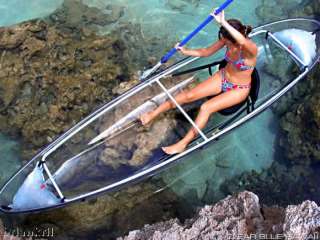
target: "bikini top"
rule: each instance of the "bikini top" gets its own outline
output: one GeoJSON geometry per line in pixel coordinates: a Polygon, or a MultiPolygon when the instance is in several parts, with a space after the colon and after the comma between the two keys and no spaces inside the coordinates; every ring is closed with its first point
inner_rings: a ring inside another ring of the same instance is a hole
{"type": "Polygon", "coordinates": [[[242,56],[242,50],[240,50],[238,60],[234,61],[230,59],[229,54],[229,50],[228,47],[225,55],[225,60],[229,63],[230,63],[237,69],[241,71],[249,70],[253,70],[255,68],[252,66],[245,65],[244,61],[245,61],[243,57],[242,56]]]}

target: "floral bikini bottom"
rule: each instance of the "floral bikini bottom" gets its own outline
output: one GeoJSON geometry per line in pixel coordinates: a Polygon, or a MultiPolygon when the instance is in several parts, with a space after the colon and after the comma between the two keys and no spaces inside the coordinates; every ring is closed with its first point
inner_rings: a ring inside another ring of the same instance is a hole
{"type": "Polygon", "coordinates": [[[236,89],[246,89],[251,88],[251,84],[242,85],[236,84],[229,82],[225,76],[225,69],[222,69],[221,72],[222,86],[221,84],[222,88],[222,92],[225,92],[236,89]]]}

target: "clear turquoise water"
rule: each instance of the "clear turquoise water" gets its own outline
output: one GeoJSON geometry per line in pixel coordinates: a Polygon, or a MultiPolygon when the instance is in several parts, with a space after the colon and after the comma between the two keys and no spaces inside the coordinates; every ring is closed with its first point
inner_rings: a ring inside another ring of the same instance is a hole
{"type": "MultiPolygon", "coordinates": [[[[224,197],[219,191],[220,184],[226,180],[244,172],[253,170],[260,171],[269,167],[274,159],[275,146],[278,123],[271,111],[266,111],[253,121],[239,128],[236,132],[221,139],[218,143],[211,146],[195,156],[156,177],[164,181],[170,189],[187,201],[193,202],[202,199],[214,201],[224,197]],[[197,195],[195,199],[189,199],[188,192],[195,191],[197,195]],[[211,189],[208,195],[208,188],[211,189]]],[[[224,0],[214,1],[200,0],[197,6],[187,5],[181,10],[175,10],[170,7],[167,0],[139,0],[135,1],[121,0],[112,1],[108,0],[83,0],[87,5],[105,9],[110,4],[122,5],[125,9],[125,14],[122,18],[142,25],[142,30],[144,35],[158,36],[163,38],[167,38],[174,43],[185,36],[206,17],[212,8],[220,4],[224,0]]],[[[6,26],[30,19],[47,16],[62,4],[63,0],[0,0],[0,26],[6,26]]],[[[17,170],[20,163],[17,153],[18,143],[13,142],[4,136],[0,135],[0,146],[6,146],[0,148],[1,170],[0,184],[17,170]]],[[[254,12],[260,1],[252,0],[246,1],[236,1],[226,12],[227,18],[241,18],[245,24],[257,25],[259,21],[254,12]]],[[[193,39],[188,46],[193,47],[206,46],[216,39],[217,25],[211,24],[193,39]]],[[[99,30],[103,33],[107,33],[112,29],[117,29],[117,23],[99,30]]]]}
{"type": "Polygon", "coordinates": [[[30,1],[20,0],[12,0],[8,1],[4,0],[0,0],[0,26],[10,25],[14,24],[31,19],[45,16],[49,14],[53,11],[59,6],[60,6],[63,0],[53,0],[55,1],[47,0],[34,0],[30,1]]]}
{"type": "Polygon", "coordinates": [[[19,144],[12,140],[6,137],[0,133],[0,157],[1,161],[0,174],[0,184],[1,184],[6,180],[9,175],[9,174],[13,174],[16,170],[17,171],[21,163],[21,160],[19,159],[19,155],[16,154],[19,153],[19,144]]]}
{"type": "MultiPolygon", "coordinates": [[[[125,8],[124,20],[130,20],[131,22],[141,24],[144,35],[167,37],[177,41],[185,36],[201,22],[205,19],[213,8],[224,2],[223,0],[215,1],[214,5],[210,2],[204,0],[200,0],[197,6],[190,4],[185,4],[182,10],[176,10],[172,8],[168,1],[161,0],[147,1],[137,1],[119,0],[115,1],[101,0],[83,0],[83,2],[89,6],[98,8],[104,10],[109,4],[119,5],[125,8]]],[[[0,25],[4,26],[13,24],[30,19],[42,17],[46,16],[63,4],[63,0],[49,0],[51,1],[37,0],[28,1],[20,0],[14,0],[10,1],[0,0],[0,25]]],[[[235,1],[226,12],[227,18],[240,18],[243,22],[255,26],[258,22],[255,12],[255,8],[259,5],[257,1],[250,1],[250,8],[247,2],[241,1],[235,1]]],[[[272,159],[274,136],[271,132],[265,131],[262,123],[257,121],[256,127],[261,129],[267,136],[257,141],[262,141],[261,146],[270,146],[269,154],[264,161],[256,162],[257,166],[253,163],[240,165],[244,168],[238,171],[234,169],[232,175],[241,172],[247,169],[249,170],[253,168],[257,170],[270,165],[270,159],[272,159]]],[[[190,47],[204,46],[209,44],[216,39],[217,25],[214,23],[209,25],[194,38],[189,44],[190,47]]],[[[245,149],[250,149],[250,144],[244,143],[236,139],[233,141],[241,151],[240,158],[237,154],[237,161],[246,161],[250,158],[245,149]]],[[[112,25],[99,30],[106,33],[111,29],[117,29],[117,24],[112,25]]],[[[272,118],[272,114],[268,113],[263,121],[266,125],[272,118]]],[[[260,129],[250,130],[248,134],[251,132],[260,131],[260,129]]],[[[225,151],[222,145],[220,155],[225,151]]],[[[266,152],[265,148],[261,148],[261,152],[266,152]]],[[[211,157],[201,156],[205,159],[211,157]]],[[[222,175],[220,179],[219,181],[223,181],[222,175]]],[[[242,135],[241,129],[238,134],[242,135]]],[[[8,175],[12,175],[9,170],[8,175]]],[[[105,10],[106,14],[109,11],[105,10]]],[[[233,161],[232,156],[230,161],[233,161]]],[[[249,129],[243,131],[247,132],[249,129]]]]}

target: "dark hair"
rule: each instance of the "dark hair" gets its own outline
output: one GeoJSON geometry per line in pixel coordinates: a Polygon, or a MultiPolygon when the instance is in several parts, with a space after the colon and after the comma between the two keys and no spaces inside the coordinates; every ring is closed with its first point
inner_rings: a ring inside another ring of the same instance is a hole
{"type": "MultiPolygon", "coordinates": [[[[226,21],[234,28],[240,32],[243,36],[247,37],[252,30],[252,27],[248,25],[243,25],[239,20],[235,19],[230,19],[226,21]]],[[[236,43],[236,41],[231,35],[224,27],[220,27],[219,34],[218,32],[219,39],[224,38],[228,39],[229,40],[233,43],[236,43]]]]}

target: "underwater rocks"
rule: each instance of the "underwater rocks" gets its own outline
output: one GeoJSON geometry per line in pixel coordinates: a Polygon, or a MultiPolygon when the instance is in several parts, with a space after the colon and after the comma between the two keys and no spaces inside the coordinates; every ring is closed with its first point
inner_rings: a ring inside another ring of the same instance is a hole
{"type": "Polygon", "coordinates": [[[154,239],[214,239],[235,239],[247,237],[265,239],[277,236],[287,237],[287,238],[299,240],[305,239],[313,234],[317,234],[320,226],[320,209],[315,202],[306,201],[299,205],[295,206],[289,206],[285,209],[277,207],[268,207],[260,205],[258,196],[250,192],[245,191],[234,196],[230,196],[212,206],[206,206],[200,210],[197,216],[193,219],[187,220],[183,225],[176,219],[151,225],[147,225],[141,230],[131,231],[128,236],[121,238],[117,240],[133,240],[137,239],[141,240],[154,239]]]}
{"type": "Polygon", "coordinates": [[[66,0],[58,10],[44,20],[34,20],[17,25],[0,29],[0,132],[22,139],[24,159],[30,158],[40,147],[44,146],[91,112],[96,107],[120,94],[119,88],[120,84],[131,86],[139,82],[137,70],[149,64],[148,56],[158,56],[159,52],[156,46],[163,48],[165,40],[157,38],[145,38],[140,25],[118,20],[124,12],[117,6],[108,5],[105,12],[85,5],[80,1],[72,0],[66,0]],[[116,8],[117,15],[110,21],[117,21],[118,27],[102,35],[97,35],[97,26],[110,26],[107,19],[108,11],[114,12],[116,8]]]}
{"type": "Polygon", "coordinates": [[[7,124],[0,124],[1,131],[10,135],[21,135],[26,144],[31,144],[31,149],[43,146],[85,116],[97,105],[109,100],[114,96],[112,89],[121,82],[128,81],[137,76],[133,73],[132,66],[125,64],[131,62],[124,42],[115,36],[98,36],[93,33],[85,34],[85,29],[79,29],[80,39],[73,34],[65,33],[43,21],[36,20],[14,26],[0,29],[0,62],[1,66],[0,81],[0,118],[7,124]]]}
{"type": "Polygon", "coordinates": [[[304,101],[296,104],[291,107],[290,112],[286,113],[281,119],[281,127],[284,132],[284,136],[280,140],[280,145],[283,149],[286,155],[290,160],[295,162],[301,164],[309,165],[316,162],[320,164],[320,95],[319,91],[315,91],[313,95],[305,97],[304,101]]]}
{"type": "Polygon", "coordinates": [[[320,72],[320,67],[318,64],[313,71],[287,94],[279,100],[280,101],[273,106],[273,112],[279,116],[280,120],[280,126],[282,130],[279,134],[279,144],[282,148],[283,152],[288,159],[298,164],[307,165],[320,162],[320,147],[319,143],[320,135],[320,108],[319,104],[320,100],[319,89],[320,85],[318,80],[320,72]]]}
{"type": "Polygon", "coordinates": [[[270,168],[264,170],[260,173],[254,171],[245,173],[225,181],[220,188],[225,195],[246,190],[251,191],[259,195],[262,203],[268,205],[274,205],[276,204],[284,207],[290,204],[297,204],[307,199],[315,201],[318,201],[320,196],[319,185],[320,177],[318,173],[320,168],[316,166],[297,165],[287,166],[283,163],[279,163],[275,161],[270,168]]]}
{"type": "Polygon", "coordinates": [[[303,15],[301,9],[301,4],[296,1],[288,0],[272,0],[274,1],[266,0],[262,0],[260,5],[257,7],[255,11],[257,16],[261,21],[261,23],[263,23],[275,21],[290,17],[305,16],[307,15],[303,15]]]}
{"type": "Polygon", "coordinates": [[[183,12],[190,4],[196,7],[198,7],[198,6],[200,2],[199,0],[169,0],[167,1],[166,2],[167,6],[173,10],[180,11],[178,12],[183,12]]]}
{"type": "Polygon", "coordinates": [[[306,17],[304,16],[313,17],[319,17],[320,13],[320,5],[318,0],[303,0],[297,8],[292,8],[288,15],[291,17],[306,17]]]}
{"type": "Polygon", "coordinates": [[[176,10],[180,12],[182,12],[188,5],[189,4],[185,1],[181,0],[176,0],[170,1],[172,0],[168,1],[167,0],[167,4],[171,9],[176,10]]]}
{"type": "MultiPolygon", "coordinates": [[[[175,194],[169,190],[158,191],[161,187],[161,183],[157,183],[148,181],[144,183],[124,189],[115,193],[106,194],[95,199],[91,199],[59,209],[41,213],[28,215],[22,222],[16,222],[15,225],[20,226],[27,229],[36,226],[39,228],[46,228],[50,225],[58,239],[113,239],[118,236],[120,236],[131,230],[143,227],[146,223],[153,223],[160,220],[161,221],[167,220],[177,215],[178,208],[183,208],[180,202],[177,206],[179,200],[175,194]]],[[[12,221],[19,221],[16,217],[12,221]]]]}
{"type": "MultiPolygon", "coordinates": [[[[177,141],[177,132],[181,132],[181,130],[176,130],[177,125],[181,126],[184,124],[178,121],[175,112],[168,112],[163,114],[146,126],[142,126],[139,117],[144,113],[152,111],[159,105],[167,100],[167,96],[163,93],[155,86],[151,86],[140,91],[139,94],[133,96],[127,101],[117,106],[117,108],[101,119],[98,132],[106,134],[105,137],[112,135],[113,137],[104,142],[104,149],[100,155],[99,160],[115,169],[123,165],[135,167],[142,165],[152,158],[154,151],[159,151],[161,146],[165,146],[169,143],[177,141]],[[121,132],[123,128],[127,130],[120,134],[113,133],[115,132],[121,132]],[[115,123],[118,124],[115,130],[115,123]]],[[[166,79],[167,86],[171,89],[172,93],[176,93],[179,89],[174,90],[173,87],[180,80],[176,78],[166,79]]],[[[115,90],[120,93],[127,89],[128,84],[123,84],[115,90]]]]}
{"type": "MultiPolygon", "coordinates": [[[[297,164],[307,165],[320,162],[320,147],[319,142],[320,136],[319,101],[320,99],[318,90],[320,86],[319,81],[320,68],[318,64],[311,73],[289,92],[284,96],[272,107],[275,114],[279,116],[280,120],[280,126],[282,130],[279,134],[279,143],[285,156],[291,161],[297,164]]],[[[279,5],[274,8],[274,3],[270,1],[264,1],[259,8],[266,12],[258,14],[262,21],[271,20],[274,15],[279,16],[276,12],[268,14],[268,11],[282,11],[282,9],[289,9],[287,13],[282,13],[282,17],[292,17],[319,16],[320,12],[319,1],[305,0],[300,3],[291,3],[291,5],[297,5],[288,8],[287,5],[291,1],[274,1],[279,5]],[[280,7],[285,4],[287,7],[280,7]]],[[[279,80],[284,79],[284,76],[297,75],[300,71],[296,68],[289,71],[277,71],[279,80]]],[[[280,69],[289,69],[282,65],[277,66],[278,62],[268,65],[264,70],[269,73],[275,74],[271,72],[280,69]]]]}
{"type": "Polygon", "coordinates": [[[134,129],[133,130],[123,134],[121,136],[113,138],[105,143],[105,148],[99,158],[103,163],[114,168],[118,168],[119,166],[123,164],[135,167],[143,165],[152,155],[153,151],[160,148],[161,146],[165,146],[165,143],[170,142],[170,135],[176,127],[177,123],[173,117],[169,118],[167,113],[166,116],[156,120],[152,125],[147,128],[142,126],[134,129]]]}
{"type": "Polygon", "coordinates": [[[97,29],[98,26],[104,26],[116,22],[123,16],[124,12],[124,8],[116,5],[108,5],[105,12],[95,7],[90,7],[86,5],[81,1],[77,0],[65,0],[60,8],[58,9],[48,17],[49,22],[66,31],[70,31],[84,27],[90,27],[93,29],[97,29]]]}
{"type": "Polygon", "coordinates": [[[93,32],[99,35],[106,35],[115,37],[124,42],[126,46],[126,53],[120,53],[125,54],[130,58],[130,62],[126,63],[137,67],[137,69],[141,69],[149,64],[147,59],[151,56],[156,57],[156,60],[160,58],[164,48],[169,48],[167,39],[164,39],[158,36],[154,37],[144,33],[141,25],[137,23],[133,23],[130,18],[126,20],[122,17],[125,15],[125,6],[120,4],[102,4],[101,8],[95,7],[91,7],[88,5],[95,5],[91,1],[65,0],[61,7],[45,19],[49,24],[50,26],[54,26],[62,32],[72,34],[77,38],[81,39],[85,35],[89,35],[93,32]],[[84,31],[79,31],[79,29],[84,29],[84,31]]]}

